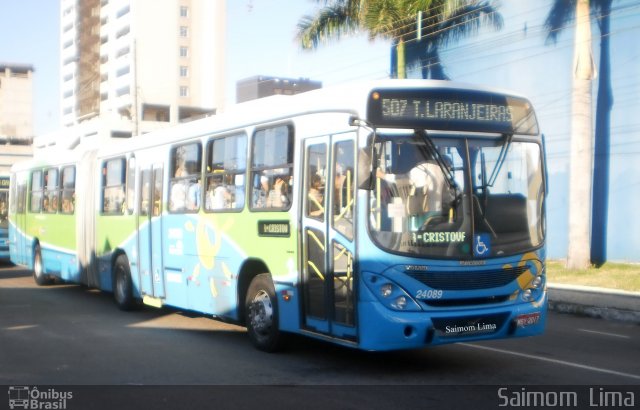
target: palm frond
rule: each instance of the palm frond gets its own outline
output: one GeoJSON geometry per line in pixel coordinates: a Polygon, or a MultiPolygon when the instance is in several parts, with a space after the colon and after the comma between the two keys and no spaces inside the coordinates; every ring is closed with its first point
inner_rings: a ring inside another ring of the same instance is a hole
{"type": "Polygon", "coordinates": [[[446,46],[463,38],[475,35],[483,25],[499,30],[503,28],[504,22],[502,16],[490,2],[483,1],[470,3],[461,6],[448,15],[444,16],[445,20],[427,35],[428,40],[440,46],[446,46]]]}
{"type": "Polygon", "coordinates": [[[546,43],[548,44],[552,42],[556,43],[560,33],[567,25],[570,21],[574,19],[576,6],[576,0],[554,0],[553,4],[545,21],[544,26],[548,34],[547,33],[546,43]]]}
{"type": "MultiPolygon", "coordinates": [[[[349,7],[343,4],[336,4],[336,5],[324,7],[314,16],[303,16],[297,25],[298,31],[296,38],[300,41],[301,46],[305,49],[317,48],[321,43],[325,43],[332,39],[339,39],[342,35],[355,33],[360,26],[359,15],[353,15],[349,7]]],[[[335,2],[339,3],[345,2],[335,2]]]]}

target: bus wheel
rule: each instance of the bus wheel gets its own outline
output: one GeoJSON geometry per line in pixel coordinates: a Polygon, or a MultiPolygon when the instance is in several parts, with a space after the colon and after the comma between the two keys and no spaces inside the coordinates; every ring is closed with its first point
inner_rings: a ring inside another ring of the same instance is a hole
{"type": "Polygon", "coordinates": [[[135,300],[133,296],[133,287],[128,260],[125,255],[121,255],[116,258],[114,265],[114,298],[117,305],[120,309],[125,311],[132,310],[135,306],[135,300]]]}
{"type": "Polygon", "coordinates": [[[48,285],[52,283],[52,281],[50,277],[44,273],[43,263],[42,261],[41,250],[39,244],[36,244],[34,249],[33,266],[33,276],[35,281],[37,285],[41,286],[48,285]]]}
{"type": "Polygon", "coordinates": [[[246,323],[249,337],[252,343],[257,349],[268,352],[274,352],[280,349],[283,343],[283,336],[278,327],[278,309],[274,286],[273,285],[269,274],[260,274],[253,278],[248,289],[245,301],[246,323]]]}

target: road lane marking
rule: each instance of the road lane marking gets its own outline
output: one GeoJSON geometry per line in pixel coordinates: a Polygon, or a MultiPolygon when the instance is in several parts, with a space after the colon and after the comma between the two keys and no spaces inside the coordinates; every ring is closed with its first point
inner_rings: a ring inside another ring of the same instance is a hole
{"type": "Polygon", "coordinates": [[[583,364],[548,358],[522,353],[489,347],[464,343],[458,343],[461,345],[478,349],[516,356],[541,361],[572,367],[608,374],[639,380],[640,380],[640,375],[626,373],[608,369],[600,368],[583,364]]]}
{"type": "Polygon", "coordinates": [[[578,331],[589,333],[614,337],[628,339],[632,338],[629,336],[620,334],[604,332],[597,331],[586,329],[579,328],[578,331]]]}

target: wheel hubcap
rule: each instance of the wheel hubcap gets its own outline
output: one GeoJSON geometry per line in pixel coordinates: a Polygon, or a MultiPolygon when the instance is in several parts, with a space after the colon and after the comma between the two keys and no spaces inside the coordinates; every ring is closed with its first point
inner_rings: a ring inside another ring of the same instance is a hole
{"type": "Polygon", "coordinates": [[[272,325],[273,321],[273,309],[271,301],[266,291],[262,290],[257,293],[252,302],[250,308],[250,319],[252,328],[259,334],[264,334],[268,332],[272,325]]]}

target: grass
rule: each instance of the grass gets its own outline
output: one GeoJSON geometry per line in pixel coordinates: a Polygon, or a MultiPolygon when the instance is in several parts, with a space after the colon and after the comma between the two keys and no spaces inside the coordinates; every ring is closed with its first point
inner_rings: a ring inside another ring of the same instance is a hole
{"type": "Polygon", "coordinates": [[[615,263],[607,262],[602,267],[598,268],[593,267],[581,270],[567,269],[564,261],[554,260],[549,260],[547,263],[547,282],[576,285],[601,287],[606,288],[629,291],[640,292],[640,264],[620,263],[615,263]]]}

